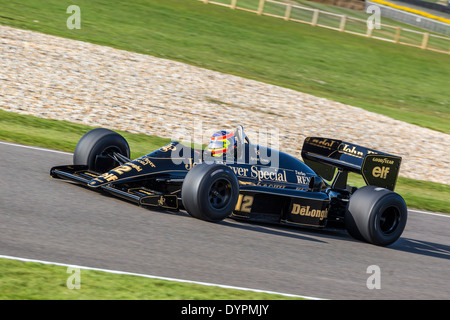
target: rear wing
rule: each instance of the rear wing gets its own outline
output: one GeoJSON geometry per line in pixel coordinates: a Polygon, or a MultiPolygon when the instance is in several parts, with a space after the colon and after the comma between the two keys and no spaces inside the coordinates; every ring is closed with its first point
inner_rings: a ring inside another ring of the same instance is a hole
{"type": "Polygon", "coordinates": [[[331,181],[337,168],[340,171],[333,181],[333,186],[339,188],[346,188],[348,172],[353,172],[362,175],[366,184],[394,190],[398,175],[402,158],[382,152],[338,140],[316,137],[309,137],[305,139],[302,150],[302,157],[306,164],[311,167],[314,171],[326,180],[331,181]]]}

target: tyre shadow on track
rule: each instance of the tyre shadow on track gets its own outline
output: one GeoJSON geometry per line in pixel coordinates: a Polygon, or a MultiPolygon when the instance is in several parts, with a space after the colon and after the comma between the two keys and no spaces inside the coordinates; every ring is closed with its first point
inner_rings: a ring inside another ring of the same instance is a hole
{"type": "Polygon", "coordinates": [[[450,260],[450,246],[442,244],[408,238],[400,238],[399,240],[389,247],[391,249],[421,255],[449,260],[450,260]]]}
{"type": "MultiPolygon", "coordinates": [[[[214,223],[225,227],[234,228],[248,231],[257,232],[294,239],[327,244],[333,241],[345,241],[361,243],[361,241],[357,240],[350,236],[346,230],[342,229],[317,229],[299,226],[282,225],[273,223],[255,222],[250,222],[228,218],[222,221],[214,223]]],[[[396,242],[386,248],[399,251],[438,258],[450,260],[450,246],[442,244],[408,238],[401,237],[396,242]]],[[[167,214],[180,216],[192,219],[196,219],[183,210],[178,211],[168,210],[163,210],[159,209],[158,212],[167,214]]],[[[150,210],[155,208],[149,208],[150,210]]]]}
{"type": "MultiPolygon", "coordinates": [[[[278,236],[294,239],[327,244],[333,241],[342,240],[340,241],[361,242],[351,237],[346,230],[336,229],[318,229],[311,227],[286,225],[274,223],[252,221],[248,221],[230,218],[227,218],[218,222],[208,222],[199,220],[199,222],[208,223],[215,225],[232,228],[278,236]]],[[[170,210],[151,208],[147,208],[150,210],[154,210],[161,213],[183,217],[191,219],[198,220],[190,215],[184,210],[170,210]]]]}
{"type": "MultiPolygon", "coordinates": [[[[318,229],[303,227],[256,222],[248,222],[235,219],[229,218],[216,223],[222,226],[227,227],[285,237],[295,239],[327,244],[333,241],[345,241],[362,243],[358,240],[350,236],[346,230],[342,229],[318,229]]],[[[402,237],[394,243],[386,248],[394,250],[444,259],[450,260],[450,246],[442,244],[402,237]]],[[[163,210],[168,214],[174,214],[195,219],[185,212],[181,211],[176,212],[163,210]]]]}
{"type": "Polygon", "coordinates": [[[231,219],[226,219],[218,223],[221,224],[220,225],[233,228],[262,233],[294,239],[309,241],[326,244],[334,240],[341,240],[356,241],[344,230],[332,230],[328,229],[320,230],[304,227],[297,227],[285,225],[274,224],[259,222],[248,222],[231,219]]]}

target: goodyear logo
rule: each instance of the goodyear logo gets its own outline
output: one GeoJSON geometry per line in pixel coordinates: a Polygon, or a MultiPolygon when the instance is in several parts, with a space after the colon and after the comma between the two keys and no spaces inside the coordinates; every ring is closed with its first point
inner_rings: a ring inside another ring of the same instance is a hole
{"type": "Polygon", "coordinates": [[[321,210],[319,209],[313,209],[309,206],[303,206],[299,204],[293,204],[291,214],[305,216],[319,218],[319,220],[322,220],[328,216],[328,209],[321,210]]]}

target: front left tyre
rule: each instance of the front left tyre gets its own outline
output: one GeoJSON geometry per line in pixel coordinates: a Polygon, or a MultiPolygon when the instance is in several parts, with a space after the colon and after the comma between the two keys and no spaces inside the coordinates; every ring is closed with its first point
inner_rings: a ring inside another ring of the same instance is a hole
{"type": "Polygon", "coordinates": [[[219,164],[207,164],[203,163],[195,166],[188,172],[183,182],[181,194],[183,206],[190,215],[199,219],[213,222],[217,222],[223,220],[231,214],[236,205],[239,194],[239,185],[236,176],[232,170],[225,165],[219,164]]]}

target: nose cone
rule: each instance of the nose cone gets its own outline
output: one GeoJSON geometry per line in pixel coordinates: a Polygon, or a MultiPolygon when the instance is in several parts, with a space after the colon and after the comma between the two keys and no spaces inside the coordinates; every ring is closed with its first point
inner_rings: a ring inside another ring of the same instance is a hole
{"type": "MultiPolygon", "coordinates": [[[[128,175],[122,176],[120,169],[122,171],[126,165],[122,165],[98,177],[91,180],[88,184],[89,187],[91,187],[95,188],[106,184],[111,183],[119,179],[120,175],[122,180],[128,178],[128,175]]],[[[124,169],[128,170],[128,166],[124,169]]]]}
{"type": "Polygon", "coordinates": [[[91,180],[87,186],[95,188],[107,184],[115,182],[121,181],[141,175],[141,173],[143,170],[143,165],[142,160],[139,159],[132,161],[115,168],[110,171],[99,176],[91,180]]]}
{"type": "Polygon", "coordinates": [[[101,176],[98,177],[90,181],[88,184],[89,187],[95,188],[108,183],[108,181],[101,176]]]}

